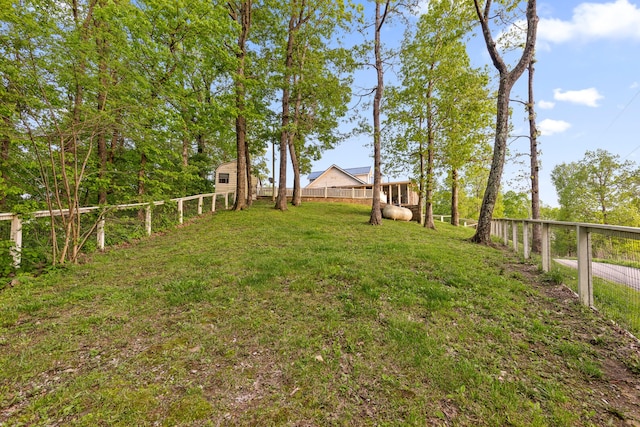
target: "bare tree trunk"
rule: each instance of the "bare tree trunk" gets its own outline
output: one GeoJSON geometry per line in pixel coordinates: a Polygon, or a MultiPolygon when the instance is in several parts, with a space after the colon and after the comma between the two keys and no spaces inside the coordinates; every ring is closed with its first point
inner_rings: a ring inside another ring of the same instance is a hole
{"type": "Polygon", "coordinates": [[[252,4],[251,0],[240,0],[239,7],[234,8],[231,2],[228,3],[229,11],[232,18],[240,24],[241,30],[238,39],[238,50],[236,55],[238,60],[237,74],[235,80],[236,102],[236,107],[238,111],[236,119],[236,147],[237,151],[236,172],[236,188],[235,201],[233,209],[237,211],[248,207],[247,200],[251,197],[249,187],[247,167],[246,128],[246,118],[245,114],[246,106],[246,90],[244,82],[245,76],[246,48],[251,21],[252,4]]]}
{"type": "Polygon", "coordinates": [[[283,211],[287,210],[286,187],[286,177],[287,153],[289,140],[290,110],[290,96],[291,72],[293,64],[294,33],[296,29],[295,20],[296,18],[293,13],[289,21],[287,46],[286,50],[284,83],[282,93],[282,110],[280,144],[279,185],[275,208],[283,211]]]}
{"type": "Polygon", "coordinates": [[[522,55],[516,66],[510,72],[498,51],[490,30],[491,12],[491,0],[486,0],[484,10],[479,7],[478,0],[474,0],[477,15],[479,19],[487,48],[493,63],[500,75],[497,103],[496,130],[492,163],[475,233],[471,240],[476,243],[487,244],[491,243],[491,222],[496,201],[499,193],[506,152],[509,129],[509,97],[512,87],[528,66],[534,51],[538,18],[536,12],[536,0],[528,0],[526,13],[527,19],[527,36],[522,55]]]}
{"type": "Polygon", "coordinates": [[[433,204],[434,182],[434,146],[435,142],[432,109],[432,101],[433,81],[429,80],[427,91],[428,108],[427,119],[427,149],[426,182],[426,208],[424,226],[426,228],[435,229],[435,223],[433,217],[433,204]]]}
{"type": "Polygon", "coordinates": [[[424,227],[426,228],[435,229],[435,223],[433,217],[433,203],[434,183],[433,185],[434,177],[434,153],[433,142],[429,142],[427,150],[427,158],[426,181],[426,188],[425,197],[426,201],[425,206],[425,216],[424,227]]]}
{"type": "Polygon", "coordinates": [[[498,108],[496,126],[496,135],[494,145],[492,163],[482,204],[480,210],[479,220],[475,234],[472,238],[473,242],[485,244],[490,243],[491,235],[491,222],[494,208],[499,193],[505,158],[509,128],[508,124],[509,110],[509,94],[514,82],[508,84],[501,78],[498,95],[498,108]]]}
{"type": "Polygon", "coordinates": [[[287,211],[286,186],[286,169],[287,161],[288,139],[288,133],[287,128],[289,123],[288,106],[288,98],[289,96],[288,89],[283,89],[283,100],[282,98],[283,108],[282,125],[279,149],[280,154],[279,165],[278,192],[275,205],[275,208],[283,211],[287,211]]]}
{"type": "MultiPolygon", "coordinates": [[[[119,130],[116,126],[112,131],[110,146],[108,152],[108,162],[113,164],[116,158],[116,154],[121,151],[123,145],[123,141],[120,134],[119,130]]],[[[120,117],[116,118],[116,123],[120,123],[120,117]]]]}
{"type": "MultiPolygon", "coordinates": [[[[420,139],[419,144],[419,165],[420,169],[419,176],[419,220],[421,225],[425,225],[426,213],[426,206],[425,183],[426,179],[425,174],[425,157],[424,155],[422,139],[420,139]]],[[[422,118],[419,123],[422,124],[422,118]]]]}
{"type": "MultiPolygon", "coordinates": [[[[100,125],[98,131],[97,139],[98,169],[99,186],[98,195],[98,202],[101,206],[107,203],[107,190],[108,186],[105,184],[107,171],[107,134],[108,128],[104,125],[100,125]]],[[[106,109],[107,93],[107,87],[109,83],[109,79],[107,61],[107,41],[98,35],[97,45],[99,58],[100,86],[97,99],[97,109],[99,113],[104,113],[106,109]]]]}
{"type": "Polygon", "coordinates": [[[251,206],[253,202],[253,191],[254,185],[253,176],[250,153],[248,141],[245,141],[245,155],[247,179],[248,187],[246,205],[247,203],[247,208],[251,206]]]}
{"type": "Polygon", "coordinates": [[[381,135],[380,112],[380,107],[384,89],[384,72],[381,54],[381,42],[380,37],[381,29],[388,11],[390,0],[385,1],[385,9],[383,13],[380,12],[380,2],[376,1],[375,12],[374,55],[375,53],[375,67],[377,75],[377,84],[374,97],[373,106],[373,117],[374,131],[373,135],[374,143],[374,180],[371,215],[369,222],[372,225],[382,225],[382,219],[380,199],[381,185],[381,135]]]}
{"type": "Polygon", "coordinates": [[[296,151],[294,139],[295,135],[290,133],[289,140],[289,153],[291,158],[291,162],[294,174],[293,191],[291,203],[294,206],[300,206],[302,202],[301,194],[300,171],[300,165],[298,157],[296,151]]]}
{"type": "MultiPolygon", "coordinates": [[[[535,60],[532,58],[528,68],[528,107],[530,139],[530,161],[531,183],[531,219],[540,220],[539,182],[539,169],[538,158],[537,135],[535,108],[535,101],[533,89],[535,65],[535,60]]],[[[533,224],[532,231],[532,251],[540,254],[542,243],[541,229],[539,224],[533,224]]]]}
{"type": "Polygon", "coordinates": [[[435,229],[435,224],[433,218],[433,203],[428,200],[430,191],[428,189],[427,191],[427,201],[425,207],[425,216],[424,227],[427,228],[431,229],[435,229]]]}
{"type": "Polygon", "coordinates": [[[233,209],[237,211],[246,208],[247,192],[247,172],[246,167],[247,163],[245,146],[246,142],[246,122],[245,117],[239,114],[236,118],[236,147],[237,151],[236,172],[236,188],[235,201],[233,209]]]}
{"type": "Polygon", "coordinates": [[[451,225],[459,226],[459,184],[458,169],[453,168],[451,172],[451,225]]]}
{"type": "MultiPolygon", "coordinates": [[[[146,171],[147,155],[143,152],[140,157],[140,161],[138,175],[137,191],[138,197],[138,201],[142,203],[146,190],[145,185],[146,171]]],[[[138,217],[142,222],[145,218],[145,214],[146,214],[144,209],[140,209],[138,212],[138,217]]]]}
{"type": "MultiPolygon", "coordinates": [[[[296,130],[289,133],[289,151],[294,175],[293,192],[291,202],[293,206],[300,206],[302,202],[301,192],[300,163],[297,153],[295,143],[298,137],[298,126],[300,123],[301,108],[302,100],[302,92],[298,89],[294,109],[294,118],[293,120],[296,130]]],[[[303,80],[301,76],[298,77],[294,76],[293,81],[295,88],[303,80]]],[[[302,64],[304,64],[306,49],[302,55],[302,64]]]]}
{"type": "Polygon", "coordinates": [[[189,157],[189,152],[190,140],[187,134],[187,129],[185,125],[182,143],[182,150],[181,154],[182,164],[183,167],[187,167],[189,162],[188,163],[189,157]]]}

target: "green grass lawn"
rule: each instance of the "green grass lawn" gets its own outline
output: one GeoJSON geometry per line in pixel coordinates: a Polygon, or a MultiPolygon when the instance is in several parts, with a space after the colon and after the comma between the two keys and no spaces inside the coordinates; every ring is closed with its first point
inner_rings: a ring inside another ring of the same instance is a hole
{"type": "Polygon", "coordinates": [[[412,223],[385,221],[382,227],[368,226],[369,206],[311,202],[283,213],[272,209],[272,203],[257,203],[246,212],[223,211],[194,220],[189,225],[93,257],[92,261],[35,278],[22,277],[0,291],[0,425],[152,426],[197,425],[283,426],[420,425],[622,425],[640,420],[637,402],[612,386],[614,373],[640,384],[635,355],[616,351],[630,342],[600,318],[569,299],[550,298],[545,291],[556,286],[538,281],[536,267],[518,263],[502,250],[468,243],[472,231],[439,223],[436,232],[412,223]]]}

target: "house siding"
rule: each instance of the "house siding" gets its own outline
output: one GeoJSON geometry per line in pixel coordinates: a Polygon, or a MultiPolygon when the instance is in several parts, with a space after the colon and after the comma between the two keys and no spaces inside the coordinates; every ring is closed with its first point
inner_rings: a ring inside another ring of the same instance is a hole
{"type": "Polygon", "coordinates": [[[236,168],[236,161],[221,164],[216,170],[215,177],[215,186],[216,192],[221,193],[228,192],[236,190],[237,183],[236,168]],[[228,174],[229,178],[228,183],[220,183],[220,174],[228,174]]]}
{"type": "Polygon", "coordinates": [[[372,182],[370,174],[360,174],[358,175],[353,175],[357,178],[368,184],[371,184],[372,182]]]}
{"type": "MultiPolygon", "coordinates": [[[[233,192],[236,190],[237,182],[237,171],[236,167],[237,163],[236,160],[219,165],[215,172],[215,191],[218,193],[233,192]],[[228,183],[220,183],[220,174],[228,174],[228,183]]],[[[252,197],[256,198],[257,188],[259,180],[256,176],[252,176],[251,184],[252,188],[252,197]]]]}

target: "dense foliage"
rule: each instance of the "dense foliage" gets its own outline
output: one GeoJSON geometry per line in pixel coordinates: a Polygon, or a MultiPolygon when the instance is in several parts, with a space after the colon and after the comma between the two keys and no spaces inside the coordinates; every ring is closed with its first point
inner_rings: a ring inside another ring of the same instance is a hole
{"type": "Polygon", "coordinates": [[[640,201],[638,190],[640,183],[640,170],[634,162],[622,159],[618,156],[601,149],[594,151],[587,151],[583,159],[577,162],[563,163],[555,167],[552,172],[552,180],[558,194],[560,206],[559,215],[560,220],[632,226],[640,226],[640,201]]]}
{"type": "Polygon", "coordinates": [[[21,2],[4,2],[0,10],[0,204],[2,211],[22,212],[69,209],[69,214],[52,219],[50,240],[54,242],[54,261],[74,261],[83,240],[78,209],[83,206],[141,202],[214,191],[213,173],[217,165],[236,158],[244,158],[255,175],[263,171],[265,147],[281,134],[294,135],[302,172],[307,172],[310,159],[339,141],[337,121],[345,114],[350,97],[349,80],[350,52],[340,48],[330,31],[358,12],[349,6],[323,0],[305,3],[310,23],[303,38],[299,32],[290,53],[293,63],[285,65],[286,23],[280,17],[297,13],[297,2],[239,0],[232,2],[145,0],[133,2],[121,0],[75,0],[56,2],[29,0],[21,2]],[[286,88],[296,98],[286,111],[275,108],[278,94],[286,88]],[[280,128],[280,117],[296,113],[295,120],[280,128]],[[243,145],[235,144],[241,131],[243,145]],[[297,77],[290,80],[292,66],[297,77]],[[329,18],[325,11],[338,11],[329,18]]]}
{"type": "Polygon", "coordinates": [[[67,207],[157,198],[211,190],[210,176],[213,165],[233,157],[231,144],[233,111],[229,83],[233,71],[234,53],[228,46],[236,29],[223,8],[209,2],[197,1],[184,4],[152,0],[133,3],[120,1],[48,2],[35,0],[8,5],[3,11],[0,45],[2,52],[2,140],[3,174],[2,201],[6,209],[28,201],[43,208],[53,198],[53,207],[67,207]]]}
{"type": "MultiPolygon", "coordinates": [[[[412,8],[397,1],[375,2],[382,10],[378,30],[393,11],[410,30],[398,55],[381,45],[380,65],[368,64],[375,49],[367,41],[375,31],[363,14],[372,14],[374,1],[362,5],[324,0],[238,0],[227,2],[148,0],[88,0],[3,2],[0,14],[0,206],[3,211],[22,212],[69,209],[69,214],[51,220],[52,262],[75,261],[85,238],[78,211],[81,206],[141,202],[214,191],[213,172],[218,164],[238,158],[238,188],[251,173],[263,173],[266,146],[279,143],[281,161],[278,183],[286,184],[289,156],[294,174],[294,187],[300,189],[300,176],[310,171],[311,161],[346,138],[347,132],[341,125],[343,117],[357,115],[351,104],[354,71],[387,67],[393,60],[399,64],[399,86],[389,88],[379,106],[387,129],[378,136],[386,154],[383,165],[388,173],[401,168],[416,176],[429,212],[452,213],[454,217],[477,217],[487,181],[491,151],[487,144],[493,110],[487,70],[471,68],[464,43],[477,18],[469,5],[434,0],[420,17],[409,12],[412,8]],[[446,181],[436,182],[433,168],[442,168],[446,181]]],[[[503,195],[498,195],[495,211],[501,213],[503,195]]]]}

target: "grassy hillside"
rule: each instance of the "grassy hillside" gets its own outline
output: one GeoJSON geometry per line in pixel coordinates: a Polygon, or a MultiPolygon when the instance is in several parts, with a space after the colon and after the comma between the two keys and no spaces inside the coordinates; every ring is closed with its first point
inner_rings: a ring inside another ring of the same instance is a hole
{"type": "Polygon", "coordinates": [[[245,212],[221,212],[197,219],[186,226],[94,257],[89,263],[35,278],[21,278],[0,292],[0,425],[167,425],[286,425],[293,426],[338,425],[632,425],[640,423],[640,362],[636,343],[578,304],[565,288],[541,281],[534,266],[517,263],[500,250],[467,243],[471,231],[438,224],[438,231],[426,230],[416,224],[385,221],[381,228],[367,225],[369,208],[355,205],[311,203],[284,213],[260,203],[245,212]]]}

